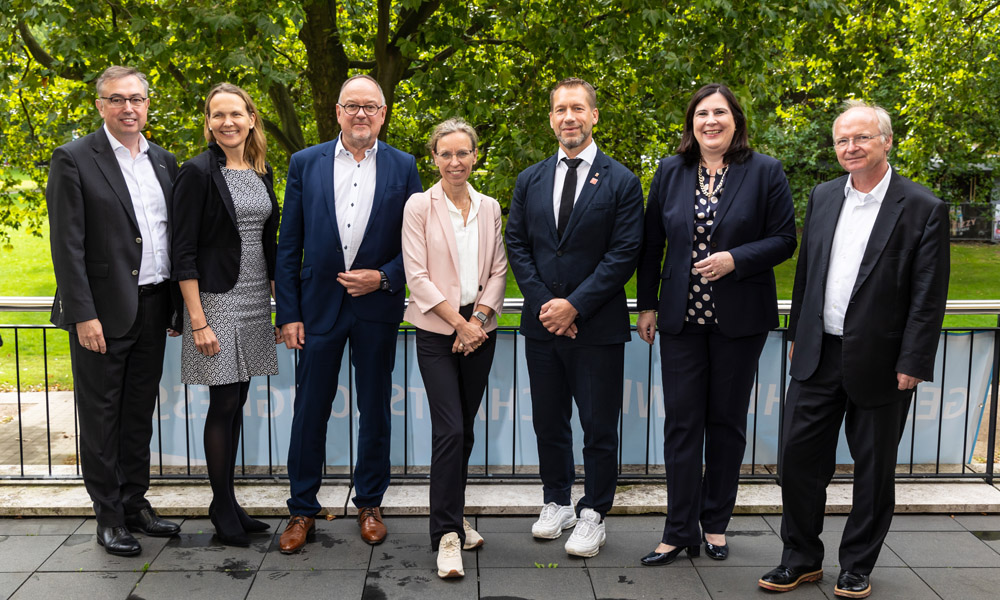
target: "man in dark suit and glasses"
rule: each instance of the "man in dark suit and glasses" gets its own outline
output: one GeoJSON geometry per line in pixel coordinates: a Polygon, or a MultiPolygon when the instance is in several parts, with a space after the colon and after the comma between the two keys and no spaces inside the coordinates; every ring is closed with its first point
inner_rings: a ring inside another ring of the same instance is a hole
{"type": "Polygon", "coordinates": [[[558,153],[524,170],[516,181],[506,232],[509,263],[524,297],[520,331],[525,338],[525,355],[529,374],[533,416],[545,505],[531,531],[536,538],[556,539],[566,528],[577,526],[565,545],[568,553],[581,556],[596,556],[605,539],[604,517],[612,506],[617,479],[618,424],[622,396],[625,343],[631,338],[624,286],[635,270],[642,237],[642,190],[638,178],[625,167],[599,151],[591,134],[599,116],[594,88],[583,79],[571,78],[560,81],[550,93],[550,124],[560,145],[558,153]],[[585,494],[573,508],[570,494],[575,475],[570,418],[575,400],[584,433],[585,494]]]}
{"type": "Polygon", "coordinates": [[[883,108],[852,101],[834,122],[833,137],[838,159],[848,175],[814,187],[808,203],[797,266],[788,329],[792,379],[786,399],[779,473],[783,500],[782,538],[784,543],[782,564],[759,579],[760,588],[783,592],[822,577],[823,544],[820,540],[827,488],[834,472],[838,432],[846,417],[846,436],[854,462],[853,504],[841,541],[839,559],[841,569],[834,591],[837,596],[862,599],[871,593],[870,576],[889,528],[894,508],[894,477],[898,447],[916,384],[932,379],[939,334],[946,305],[949,271],[949,214],[946,204],[924,187],[897,174],[886,161],[892,145],[891,119],[883,108]]]}
{"type": "Polygon", "coordinates": [[[156,536],[172,536],[180,530],[176,524],[159,518],[145,498],[149,485],[150,442],[153,430],[152,417],[161,376],[166,334],[174,308],[170,291],[169,224],[172,184],[178,168],[173,155],[142,136],[149,104],[146,76],[134,69],[113,65],[98,78],[96,106],[105,124],[96,132],[57,148],[52,155],[46,192],[53,263],[57,285],[51,318],[53,324],[70,331],[70,349],[80,426],[80,458],[85,485],[93,501],[97,520],[97,540],[110,554],[132,556],[142,549],[129,530],[156,536]]]}

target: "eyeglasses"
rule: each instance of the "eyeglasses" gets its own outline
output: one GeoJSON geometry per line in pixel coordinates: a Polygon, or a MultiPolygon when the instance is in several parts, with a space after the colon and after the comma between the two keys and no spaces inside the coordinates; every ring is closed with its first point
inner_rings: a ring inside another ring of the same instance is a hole
{"type": "Polygon", "coordinates": [[[837,149],[843,149],[847,147],[852,140],[855,146],[861,146],[876,138],[882,137],[880,133],[879,135],[859,135],[852,138],[842,138],[835,140],[834,145],[837,149]]]}
{"type": "Polygon", "coordinates": [[[349,115],[356,115],[362,109],[367,116],[374,116],[382,106],[370,104],[361,105],[352,103],[346,104],[341,104],[337,104],[349,115]]]}
{"type": "Polygon", "coordinates": [[[436,156],[446,162],[450,162],[454,157],[458,157],[459,160],[464,160],[474,153],[471,151],[465,150],[461,150],[455,153],[448,152],[440,153],[435,153],[436,156]]]}
{"type": "Polygon", "coordinates": [[[99,97],[99,99],[106,101],[114,107],[119,108],[124,106],[126,102],[127,102],[136,107],[143,105],[148,99],[148,97],[134,96],[128,98],[116,95],[109,97],[99,97]]]}

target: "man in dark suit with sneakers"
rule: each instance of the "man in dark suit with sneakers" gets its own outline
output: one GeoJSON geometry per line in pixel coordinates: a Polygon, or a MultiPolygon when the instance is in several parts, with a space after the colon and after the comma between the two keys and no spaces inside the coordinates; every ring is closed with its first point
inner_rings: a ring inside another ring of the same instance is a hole
{"type": "Polygon", "coordinates": [[[784,545],[781,565],[760,578],[759,587],[774,591],[790,591],[805,582],[822,579],[823,546],[821,538],[827,487],[834,472],[839,430],[846,417],[846,436],[854,462],[853,502],[840,545],[839,561],[841,568],[834,591],[838,597],[865,598],[872,592],[870,577],[890,525],[894,507],[894,477],[898,447],[916,384],[932,379],[939,334],[946,305],[949,271],[949,213],[946,205],[925,188],[892,171],[886,158],[892,145],[891,119],[883,108],[859,102],[850,102],[834,123],[833,134],[838,160],[848,175],[815,187],[810,197],[800,247],[788,329],[792,378],[784,408],[783,441],[779,459],[783,506],[781,534],[784,545]]]}
{"type": "Polygon", "coordinates": [[[177,164],[173,155],[142,136],[149,104],[146,76],[134,69],[113,65],[98,78],[96,106],[105,123],[100,130],[57,148],[52,155],[46,192],[53,263],[57,285],[51,319],[54,324],[69,331],[71,357],[80,428],[80,458],[84,483],[93,501],[97,522],[97,540],[109,554],[128,556],[140,554],[141,546],[129,531],[155,536],[170,536],[179,533],[179,526],[158,516],[144,496],[149,488],[150,442],[153,430],[152,419],[161,376],[166,336],[175,310],[170,287],[169,234],[169,208],[177,164]]]}

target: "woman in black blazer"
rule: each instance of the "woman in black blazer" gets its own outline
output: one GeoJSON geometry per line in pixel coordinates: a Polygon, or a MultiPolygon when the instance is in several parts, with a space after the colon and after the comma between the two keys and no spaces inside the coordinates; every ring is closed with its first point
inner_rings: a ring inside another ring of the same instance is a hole
{"type": "Polygon", "coordinates": [[[637,327],[640,337],[652,345],[658,325],[661,333],[660,348],[666,418],[664,426],[664,458],[668,491],[668,510],[662,542],[640,562],[646,565],[670,564],[684,548],[690,556],[698,556],[702,540],[710,558],[721,560],[729,556],[725,533],[736,500],[738,479],[746,444],[746,416],[757,362],[768,332],[778,325],[773,267],[792,256],[797,242],[791,193],[780,162],[749,148],[745,116],[733,93],[724,85],[708,84],[697,91],[688,105],[683,136],[676,155],[661,160],[652,182],[645,215],[645,236],[637,272],[639,317],[637,327]]]}
{"type": "Polygon", "coordinates": [[[235,499],[233,479],[242,422],[242,407],[246,401],[251,377],[278,374],[275,344],[281,339],[271,320],[270,298],[273,294],[276,240],[280,212],[273,189],[273,173],[266,161],[266,144],[252,99],[240,87],[225,83],[213,87],[206,100],[204,133],[210,148],[182,165],[175,183],[171,257],[173,279],[179,282],[185,305],[182,353],[182,382],[209,386],[210,402],[204,433],[205,458],[214,498],[209,511],[218,539],[228,545],[249,546],[248,532],[265,531],[269,526],[248,516],[235,499]]]}

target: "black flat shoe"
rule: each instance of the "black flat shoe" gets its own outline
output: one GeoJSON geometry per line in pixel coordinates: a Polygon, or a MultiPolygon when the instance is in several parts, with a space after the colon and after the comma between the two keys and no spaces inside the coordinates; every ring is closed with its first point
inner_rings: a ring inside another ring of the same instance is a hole
{"type": "Polygon", "coordinates": [[[180,526],[175,523],[159,517],[152,507],[146,507],[135,513],[126,515],[125,518],[125,524],[129,531],[142,533],[149,536],[158,537],[168,537],[176,535],[180,532],[180,526]]]}
{"type": "Polygon", "coordinates": [[[127,528],[122,526],[108,527],[103,527],[98,525],[96,532],[97,543],[105,548],[106,553],[118,556],[135,556],[141,553],[141,547],[139,543],[129,532],[127,528]]]}
{"type": "Polygon", "coordinates": [[[716,560],[727,560],[729,553],[729,549],[728,544],[720,546],[715,545],[708,542],[704,535],[703,536],[704,546],[706,555],[710,558],[716,560]]]}
{"type": "Polygon", "coordinates": [[[772,591],[781,592],[787,592],[795,589],[803,583],[817,581],[822,579],[823,573],[822,568],[818,567],[814,568],[795,569],[787,567],[783,565],[779,565],[761,577],[758,582],[759,587],[772,591]]]}
{"type": "Polygon", "coordinates": [[[226,532],[220,527],[214,510],[210,510],[209,518],[216,530],[215,538],[223,544],[227,546],[244,547],[249,547],[251,540],[245,531],[233,532],[226,532]]]}
{"type": "Polygon", "coordinates": [[[693,558],[700,555],[700,546],[695,545],[693,546],[677,546],[674,550],[664,553],[653,551],[640,559],[641,564],[648,566],[661,566],[668,565],[674,562],[682,551],[686,551],[689,557],[693,558]]]}
{"type": "Polygon", "coordinates": [[[837,596],[852,598],[866,598],[871,594],[872,590],[870,582],[870,577],[871,576],[842,570],[839,576],[833,593],[837,596]]]}

